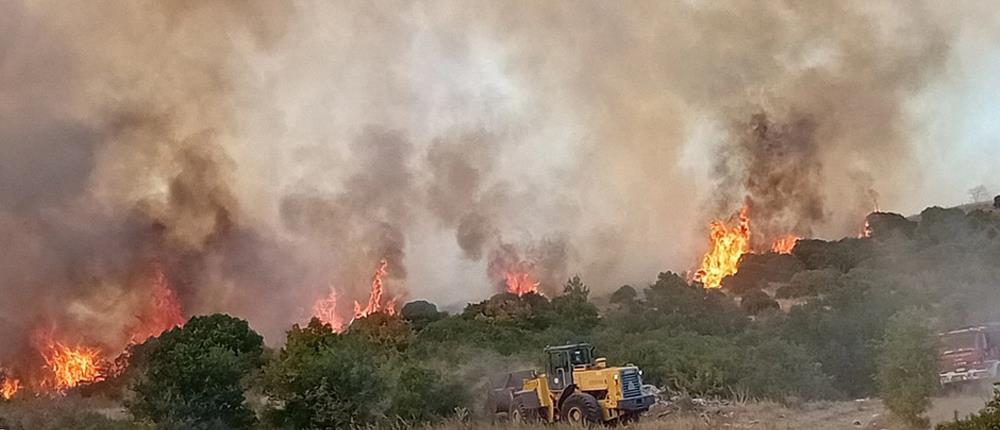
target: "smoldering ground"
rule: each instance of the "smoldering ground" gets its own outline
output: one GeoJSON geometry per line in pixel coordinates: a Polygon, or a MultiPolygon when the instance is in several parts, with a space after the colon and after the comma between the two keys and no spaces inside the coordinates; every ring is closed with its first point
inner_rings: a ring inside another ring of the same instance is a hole
{"type": "MultiPolygon", "coordinates": [[[[646,279],[662,269],[688,269],[703,250],[706,220],[728,215],[748,197],[754,201],[761,227],[832,237],[853,233],[871,206],[868,190],[877,190],[888,208],[914,193],[908,188],[916,174],[905,104],[944,71],[959,18],[929,2],[899,6],[827,1],[727,4],[668,2],[511,2],[487,4],[443,1],[403,3],[336,2],[174,2],[7,3],[0,7],[0,152],[0,233],[8,246],[0,268],[2,340],[22,339],[37,324],[55,324],[108,345],[117,343],[146,287],[136,280],[152,261],[163,265],[186,314],[225,311],[247,318],[273,342],[290,323],[308,318],[312,302],[334,287],[348,303],[363,298],[379,258],[390,261],[388,294],[456,305],[497,291],[489,258],[512,248],[523,260],[549,248],[534,264],[547,285],[579,272],[597,291],[646,279]]],[[[1,342],[0,358],[23,341],[1,342]]]]}

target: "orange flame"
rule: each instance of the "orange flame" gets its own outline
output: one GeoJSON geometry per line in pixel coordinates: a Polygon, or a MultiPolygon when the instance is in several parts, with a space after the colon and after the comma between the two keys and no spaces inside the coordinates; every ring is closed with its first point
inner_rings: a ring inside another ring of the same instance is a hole
{"type": "Polygon", "coordinates": [[[694,280],[702,283],[705,288],[719,288],[724,277],[737,273],[738,265],[741,256],[750,250],[749,208],[745,204],[738,213],[738,223],[730,228],[725,221],[715,220],[709,225],[710,231],[711,248],[703,257],[701,266],[694,276],[694,280]]]}
{"type": "Polygon", "coordinates": [[[337,293],[332,287],[329,294],[326,298],[318,300],[314,305],[313,310],[313,315],[325,324],[330,325],[334,332],[342,332],[344,325],[344,320],[337,314],[337,293]]]}
{"type": "Polygon", "coordinates": [[[19,380],[15,378],[6,377],[0,385],[0,395],[4,400],[8,400],[12,398],[19,390],[21,386],[19,380]]]}
{"type": "Polygon", "coordinates": [[[772,244],[771,248],[771,252],[781,254],[790,254],[793,250],[797,243],[800,238],[792,234],[788,234],[775,240],[772,244]]]}
{"type": "Polygon", "coordinates": [[[168,280],[162,268],[158,264],[154,270],[151,291],[151,300],[141,315],[137,324],[130,328],[130,343],[141,343],[150,338],[161,334],[166,331],[183,325],[184,321],[182,310],[176,295],[170,287],[168,280]]]}
{"type": "Polygon", "coordinates": [[[503,274],[507,292],[521,296],[530,293],[538,293],[538,288],[540,284],[536,279],[529,267],[524,267],[524,264],[518,264],[514,267],[510,268],[503,274]]]}
{"type": "Polygon", "coordinates": [[[363,307],[355,300],[354,319],[359,319],[378,312],[383,312],[393,316],[396,312],[394,300],[388,298],[387,303],[383,303],[382,299],[384,290],[383,283],[383,277],[388,274],[388,264],[385,258],[381,259],[378,267],[373,275],[371,291],[367,306],[363,307]]]}
{"type": "Polygon", "coordinates": [[[49,338],[44,340],[41,352],[47,367],[52,372],[54,379],[54,388],[61,391],[78,385],[85,382],[97,381],[103,379],[103,370],[100,366],[100,353],[97,349],[84,346],[71,347],[49,338]]]}

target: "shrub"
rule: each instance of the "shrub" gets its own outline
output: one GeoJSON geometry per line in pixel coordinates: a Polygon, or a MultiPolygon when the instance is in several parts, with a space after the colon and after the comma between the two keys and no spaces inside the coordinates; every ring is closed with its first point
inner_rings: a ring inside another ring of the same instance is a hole
{"type": "Polygon", "coordinates": [[[992,398],[980,412],[954,422],[938,424],[935,430],[994,430],[1000,428],[1000,390],[995,389],[992,398]]]}
{"type": "Polygon", "coordinates": [[[756,315],[767,310],[776,310],[780,309],[779,304],[766,293],[760,290],[754,290],[746,293],[741,299],[740,306],[748,315],[756,315]]]}
{"type": "Polygon", "coordinates": [[[251,329],[246,321],[220,314],[191,318],[183,327],[174,329],[161,335],[155,348],[148,353],[146,370],[135,387],[135,399],[126,403],[127,408],[139,419],[149,419],[161,428],[206,429],[221,428],[249,428],[255,421],[255,414],[247,407],[242,380],[262,363],[262,337],[251,329]]]}
{"type": "Polygon", "coordinates": [[[805,297],[812,296],[835,289],[839,284],[840,272],[834,269],[824,269],[822,270],[808,270],[797,273],[790,279],[789,284],[778,288],[775,294],[776,298],[785,299],[805,297]]]}
{"type": "Polygon", "coordinates": [[[442,375],[436,371],[409,364],[404,366],[400,373],[398,382],[392,398],[392,403],[389,415],[401,418],[409,423],[427,422],[441,419],[453,413],[456,408],[462,405],[465,399],[464,386],[442,375]]]}
{"type": "Polygon", "coordinates": [[[883,342],[879,349],[878,364],[878,380],[883,401],[888,409],[896,416],[914,428],[926,428],[929,424],[928,419],[923,415],[930,403],[930,397],[938,386],[937,353],[936,338],[925,317],[915,309],[909,309],[893,316],[889,321],[883,342]]]}
{"type": "Polygon", "coordinates": [[[280,350],[277,358],[269,364],[264,373],[264,391],[269,397],[268,421],[274,426],[301,429],[345,428],[355,425],[365,425],[373,423],[377,417],[376,406],[383,400],[385,383],[378,367],[378,354],[363,336],[336,335],[331,329],[314,318],[304,329],[296,325],[288,332],[285,347],[280,350]]]}

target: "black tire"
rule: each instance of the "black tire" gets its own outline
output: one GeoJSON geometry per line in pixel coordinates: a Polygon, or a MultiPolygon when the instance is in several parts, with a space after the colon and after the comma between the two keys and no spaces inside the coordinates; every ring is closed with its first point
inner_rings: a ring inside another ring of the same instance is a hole
{"type": "Polygon", "coordinates": [[[508,418],[511,423],[520,424],[528,424],[537,422],[539,418],[538,410],[527,406],[518,398],[516,398],[511,401],[510,410],[508,414],[508,418]]]}
{"type": "Polygon", "coordinates": [[[640,423],[639,422],[641,417],[641,413],[637,412],[630,411],[628,412],[624,412],[622,416],[618,419],[618,424],[626,426],[640,423]]]}
{"type": "Polygon", "coordinates": [[[591,395],[586,393],[576,392],[567,397],[560,409],[560,417],[562,421],[574,425],[579,425],[588,426],[603,423],[601,410],[597,399],[591,395]]]}

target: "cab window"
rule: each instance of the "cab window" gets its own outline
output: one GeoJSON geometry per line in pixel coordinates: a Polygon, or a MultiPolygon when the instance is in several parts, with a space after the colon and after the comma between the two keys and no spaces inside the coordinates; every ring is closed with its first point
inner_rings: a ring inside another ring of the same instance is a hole
{"type": "Polygon", "coordinates": [[[553,369],[557,369],[562,368],[564,369],[568,367],[566,358],[566,354],[563,352],[554,352],[550,354],[550,367],[553,369]]]}

